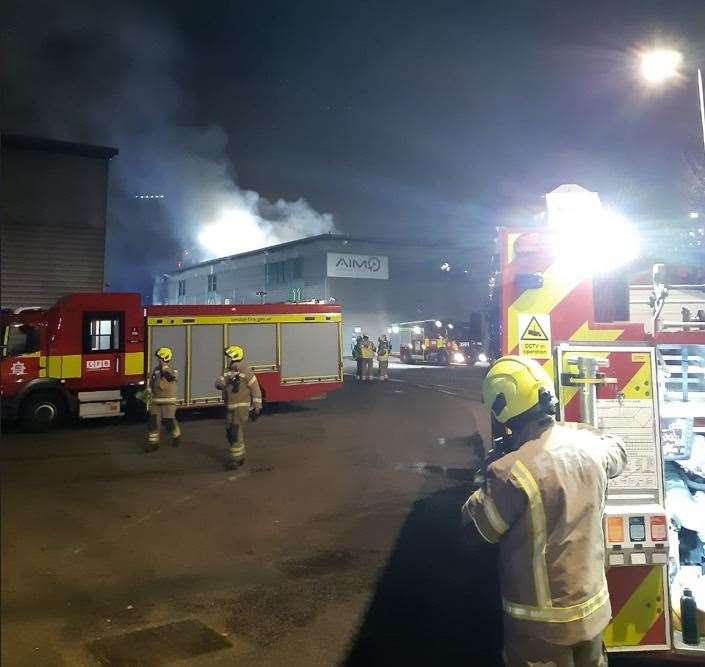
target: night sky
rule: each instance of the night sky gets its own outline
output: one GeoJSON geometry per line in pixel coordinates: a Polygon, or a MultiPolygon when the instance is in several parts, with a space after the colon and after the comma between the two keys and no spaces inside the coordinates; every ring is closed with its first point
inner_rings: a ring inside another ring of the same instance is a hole
{"type": "Polygon", "coordinates": [[[267,241],[287,238],[285,228],[296,215],[302,230],[322,231],[330,222],[343,233],[389,237],[452,239],[489,248],[495,225],[523,223],[542,207],[541,195],[563,183],[574,182],[601,193],[603,200],[633,220],[679,225],[693,208],[705,207],[689,165],[705,162],[693,67],[705,63],[705,3],[701,0],[450,2],[209,2],[80,3],[5,2],[3,12],[2,128],[20,133],[117,146],[121,152],[114,165],[108,269],[110,287],[147,290],[154,274],[173,269],[182,247],[204,256],[195,239],[205,220],[213,220],[222,197],[231,197],[273,224],[265,229],[267,241]],[[655,91],[639,78],[637,52],[658,45],[676,46],[686,57],[682,79],[655,91]],[[135,193],[165,192],[161,210],[136,210],[135,193]],[[291,203],[302,198],[309,205],[292,212],[291,203]]]}

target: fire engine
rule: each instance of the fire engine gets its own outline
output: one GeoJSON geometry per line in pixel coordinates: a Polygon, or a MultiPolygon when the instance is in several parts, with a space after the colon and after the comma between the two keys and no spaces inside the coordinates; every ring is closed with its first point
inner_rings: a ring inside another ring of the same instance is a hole
{"type": "Polygon", "coordinates": [[[608,583],[613,617],[603,637],[610,652],[644,652],[641,657],[661,664],[685,659],[705,662],[705,378],[705,284],[669,284],[666,267],[660,263],[649,270],[649,281],[630,285],[626,260],[633,256],[640,241],[633,228],[609,218],[596,195],[576,186],[563,186],[547,196],[549,224],[541,228],[499,229],[499,270],[493,282],[499,307],[500,353],[521,354],[537,359],[555,378],[561,419],[588,423],[604,431],[618,433],[626,442],[629,461],[623,474],[610,482],[604,520],[608,583]],[[698,612],[681,619],[681,601],[685,588],[693,592],[698,612]],[[693,629],[693,618],[699,619],[699,632],[693,629]]]}
{"type": "Polygon", "coordinates": [[[87,418],[122,415],[129,410],[145,410],[137,396],[151,370],[156,349],[164,345],[173,349],[173,366],[180,372],[179,407],[190,408],[221,404],[221,395],[214,387],[214,380],[224,369],[223,348],[231,343],[245,347],[248,362],[256,373],[266,402],[296,401],[317,397],[342,386],[341,313],[338,304],[204,305],[161,306],[143,307],[138,293],[83,293],[66,296],[49,309],[21,308],[0,316],[2,349],[0,386],[3,418],[19,418],[33,428],[46,427],[69,415],[87,418]]]}
{"type": "Polygon", "coordinates": [[[422,320],[395,324],[390,329],[392,349],[397,350],[401,362],[409,364],[424,363],[443,365],[464,365],[473,364],[478,361],[488,361],[482,350],[482,344],[469,339],[467,332],[470,328],[467,324],[443,322],[439,320],[422,320]]]}

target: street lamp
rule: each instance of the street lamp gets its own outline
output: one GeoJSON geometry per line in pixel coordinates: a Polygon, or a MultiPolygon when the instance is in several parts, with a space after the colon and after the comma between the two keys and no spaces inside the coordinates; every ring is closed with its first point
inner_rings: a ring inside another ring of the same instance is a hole
{"type": "MultiPolygon", "coordinates": [[[[641,74],[651,84],[661,84],[678,76],[683,62],[683,56],[679,51],[662,49],[644,53],[641,57],[641,74]]],[[[703,146],[705,151],[705,105],[703,91],[703,82],[701,69],[697,67],[697,80],[701,122],[703,134],[703,146]]]]}

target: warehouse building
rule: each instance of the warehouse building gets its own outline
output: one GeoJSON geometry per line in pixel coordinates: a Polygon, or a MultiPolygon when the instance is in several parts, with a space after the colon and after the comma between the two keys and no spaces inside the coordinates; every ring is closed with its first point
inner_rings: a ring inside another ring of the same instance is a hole
{"type": "Polygon", "coordinates": [[[366,332],[376,338],[395,322],[434,318],[468,320],[471,312],[482,307],[491,251],[456,244],[411,242],[358,238],[334,234],[324,234],[232,256],[212,260],[159,277],[155,282],[153,300],[155,304],[232,304],[333,299],[342,306],[344,322],[344,341],[350,341],[357,332],[366,332]]]}
{"type": "Polygon", "coordinates": [[[4,308],[53,305],[61,296],[74,292],[104,290],[104,274],[109,162],[119,152],[114,148],[3,134],[1,138],[1,155],[0,214],[2,221],[0,244],[0,304],[4,308]]]}

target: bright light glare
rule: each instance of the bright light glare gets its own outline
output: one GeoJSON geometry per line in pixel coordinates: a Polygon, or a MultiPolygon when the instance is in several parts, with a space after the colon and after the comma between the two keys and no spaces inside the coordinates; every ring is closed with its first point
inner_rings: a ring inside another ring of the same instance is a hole
{"type": "Polygon", "coordinates": [[[391,330],[393,334],[398,334],[399,332],[399,328],[397,325],[393,325],[395,326],[392,326],[391,330]]]}
{"type": "Polygon", "coordinates": [[[481,363],[486,363],[488,360],[488,358],[486,354],[484,353],[479,353],[478,356],[478,361],[481,363]]]}
{"type": "Polygon", "coordinates": [[[656,84],[661,83],[677,75],[683,60],[683,56],[680,52],[673,50],[657,50],[646,53],[641,56],[641,72],[644,78],[650,83],[656,84]]]}
{"type": "Polygon", "coordinates": [[[442,326],[442,322],[438,320],[435,322],[435,326],[438,328],[441,328],[442,326]]]}
{"type": "Polygon", "coordinates": [[[266,230],[262,228],[259,219],[251,212],[243,208],[231,208],[223,210],[215,220],[205,226],[198,236],[199,243],[215,256],[220,257],[267,246],[270,238],[266,230]]]}
{"type": "Polygon", "coordinates": [[[640,238],[636,228],[619,215],[604,209],[599,217],[593,218],[592,223],[578,228],[571,228],[557,231],[555,238],[558,259],[556,263],[558,270],[565,275],[573,276],[577,279],[591,275],[606,273],[632,261],[640,255],[640,238]]]}
{"type": "Polygon", "coordinates": [[[697,211],[691,211],[689,214],[690,219],[698,219],[700,216],[699,212],[697,211]]]}
{"type": "Polygon", "coordinates": [[[453,355],[453,362],[456,363],[464,363],[465,361],[465,356],[461,353],[456,351],[453,355]]]}
{"type": "Polygon", "coordinates": [[[413,333],[417,335],[420,334],[421,334],[421,328],[418,326],[414,326],[413,329],[413,333]]]}
{"type": "Polygon", "coordinates": [[[448,326],[449,329],[452,330],[454,329],[454,325],[451,323],[449,323],[448,326]]]}

